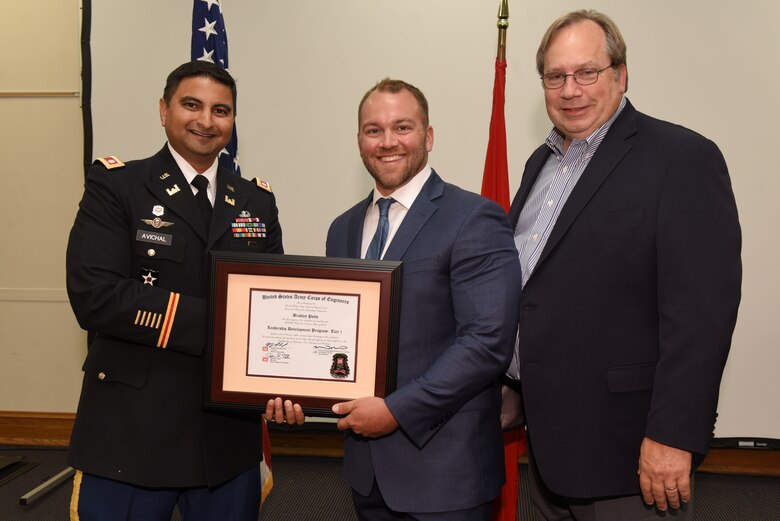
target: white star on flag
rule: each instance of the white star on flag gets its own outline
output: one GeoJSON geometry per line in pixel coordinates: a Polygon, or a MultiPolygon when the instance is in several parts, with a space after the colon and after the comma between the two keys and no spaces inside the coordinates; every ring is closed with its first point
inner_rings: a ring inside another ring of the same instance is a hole
{"type": "Polygon", "coordinates": [[[212,56],[214,52],[214,50],[210,51],[207,51],[204,47],[203,51],[203,55],[201,57],[197,58],[197,61],[204,61],[212,63],[214,63],[212,56]]]}
{"type": "Polygon", "coordinates": [[[200,0],[203,2],[207,4],[207,10],[210,11],[211,7],[216,4],[219,8],[221,14],[221,5],[220,0],[200,0]]]}
{"type": "Polygon", "coordinates": [[[204,33],[207,41],[212,34],[217,36],[217,32],[214,27],[218,21],[210,22],[204,18],[204,26],[198,30],[204,33]]]}

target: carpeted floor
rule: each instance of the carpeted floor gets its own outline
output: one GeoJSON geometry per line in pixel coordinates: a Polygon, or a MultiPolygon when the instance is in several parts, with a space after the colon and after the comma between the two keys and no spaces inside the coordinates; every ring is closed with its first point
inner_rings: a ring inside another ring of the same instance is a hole
{"type": "MultiPolygon", "coordinates": [[[[295,457],[276,456],[273,461],[274,489],[261,512],[260,521],[353,521],[357,519],[352,506],[349,488],[342,477],[341,460],[337,458],[295,457]]],[[[780,521],[780,478],[748,477],[696,474],[694,521],[780,521]]],[[[65,468],[65,451],[38,449],[0,449],[0,456],[24,455],[27,461],[38,463],[35,467],[0,487],[0,521],[67,521],[71,487],[71,481],[66,482],[35,503],[25,506],[19,505],[18,498],[65,468]]],[[[533,521],[522,507],[519,521],[533,521]]],[[[526,469],[521,466],[521,478],[526,469]]]]}

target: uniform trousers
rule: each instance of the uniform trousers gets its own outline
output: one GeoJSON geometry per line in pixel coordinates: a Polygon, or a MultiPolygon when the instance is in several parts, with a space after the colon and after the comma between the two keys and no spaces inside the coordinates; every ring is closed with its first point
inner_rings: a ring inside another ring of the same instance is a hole
{"type": "Polygon", "coordinates": [[[183,521],[258,521],[260,498],[260,475],[258,465],[221,485],[213,488],[201,487],[179,489],[175,488],[144,488],[103,478],[78,471],[74,479],[74,486],[70,509],[71,521],[170,521],[175,505],[179,508],[183,521]]]}

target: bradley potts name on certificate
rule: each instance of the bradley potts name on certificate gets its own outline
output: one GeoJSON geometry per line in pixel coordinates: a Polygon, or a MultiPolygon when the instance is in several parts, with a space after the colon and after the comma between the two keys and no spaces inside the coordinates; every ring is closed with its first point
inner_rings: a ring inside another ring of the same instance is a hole
{"type": "Polygon", "coordinates": [[[247,375],[252,376],[265,376],[301,379],[355,381],[354,375],[360,295],[332,294],[251,289],[250,300],[247,375]]]}

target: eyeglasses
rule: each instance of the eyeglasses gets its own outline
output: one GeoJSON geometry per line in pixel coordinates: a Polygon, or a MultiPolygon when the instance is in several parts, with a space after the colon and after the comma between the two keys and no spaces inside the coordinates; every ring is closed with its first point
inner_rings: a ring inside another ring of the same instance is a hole
{"type": "Polygon", "coordinates": [[[601,69],[593,69],[589,68],[578,70],[570,74],[566,74],[558,72],[543,74],[541,78],[544,87],[548,89],[558,89],[564,86],[566,80],[569,76],[573,77],[576,83],[580,85],[590,85],[598,81],[600,74],[604,71],[613,67],[611,64],[601,69]]]}

